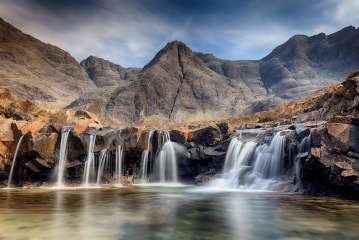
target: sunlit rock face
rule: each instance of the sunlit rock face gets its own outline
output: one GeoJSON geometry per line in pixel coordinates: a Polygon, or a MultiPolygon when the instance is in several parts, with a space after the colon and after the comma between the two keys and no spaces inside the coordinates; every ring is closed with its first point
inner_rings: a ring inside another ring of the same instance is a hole
{"type": "Polygon", "coordinates": [[[302,181],[304,188],[308,193],[337,195],[349,197],[355,197],[359,192],[359,186],[358,182],[359,174],[359,155],[358,142],[359,136],[358,119],[354,117],[348,116],[334,118],[320,128],[316,129],[312,132],[312,137],[310,154],[307,158],[301,159],[302,170],[301,171],[302,181]]]}

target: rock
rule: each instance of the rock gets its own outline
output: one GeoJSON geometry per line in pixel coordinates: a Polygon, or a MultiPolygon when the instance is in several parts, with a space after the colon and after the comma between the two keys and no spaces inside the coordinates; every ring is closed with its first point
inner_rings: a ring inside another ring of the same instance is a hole
{"type": "Polygon", "coordinates": [[[327,123],[326,126],[328,132],[330,144],[335,150],[342,152],[346,152],[350,150],[352,150],[356,152],[359,152],[359,127],[350,124],[334,123],[327,123]]]}
{"type": "Polygon", "coordinates": [[[126,147],[131,148],[136,148],[138,137],[138,128],[130,127],[132,128],[126,128],[121,131],[121,134],[120,134],[123,140],[126,144],[126,147]]]}
{"type": "Polygon", "coordinates": [[[35,173],[40,173],[41,171],[41,169],[33,162],[29,161],[24,164],[29,170],[30,170],[35,173]]]}
{"type": "Polygon", "coordinates": [[[182,144],[184,144],[186,140],[185,139],[185,134],[183,132],[176,130],[170,130],[170,135],[171,141],[176,142],[182,144]]]}
{"type": "Polygon", "coordinates": [[[218,123],[216,124],[218,128],[219,128],[222,135],[225,139],[229,137],[230,133],[229,132],[229,128],[228,123],[224,122],[220,122],[222,123],[218,123]]]}
{"type": "Polygon", "coordinates": [[[296,126],[295,125],[291,125],[287,128],[290,130],[296,130],[296,126]]]}
{"type": "Polygon", "coordinates": [[[30,121],[31,119],[31,117],[27,114],[23,112],[17,111],[13,113],[12,118],[15,120],[20,121],[18,120],[30,121]]]}
{"type": "Polygon", "coordinates": [[[310,132],[311,134],[310,128],[304,127],[296,127],[296,129],[295,130],[297,135],[299,139],[300,142],[304,137],[309,136],[310,132]]]}
{"type": "Polygon", "coordinates": [[[324,127],[318,127],[320,128],[315,128],[311,130],[311,141],[313,146],[320,147],[322,143],[322,139],[326,136],[327,132],[327,129],[324,127]]]}
{"type": "MultiPolygon", "coordinates": [[[[81,139],[72,132],[70,132],[68,139],[68,153],[67,157],[69,161],[70,162],[83,159],[87,154],[87,150],[81,139]]],[[[60,147],[59,140],[56,149],[57,147],[57,152],[59,151],[60,147]]]]}
{"type": "Polygon", "coordinates": [[[354,158],[359,160],[359,153],[354,153],[356,152],[349,151],[347,154],[347,156],[354,158]]]}
{"type": "Polygon", "coordinates": [[[320,157],[321,159],[321,149],[317,147],[313,147],[315,148],[311,148],[310,154],[314,157],[319,159],[320,157]]]}
{"type": "Polygon", "coordinates": [[[188,140],[189,142],[193,142],[197,144],[209,146],[212,146],[218,143],[223,139],[222,136],[221,132],[218,128],[212,127],[207,127],[191,132],[189,132],[188,140]]]}
{"type": "Polygon", "coordinates": [[[151,131],[154,131],[152,134],[152,138],[151,140],[153,144],[155,137],[157,140],[157,132],[155,131],[150,129],[146,129],[146,130],[141,131],[140,136],[137,142],[136,147],[142,151],[146,149],[147,149],[148,145],[148,141],[149,135],[151,131]]]}
{"type": "Polygon", "coordinates": [[[55,149],[58,138],[58,134],[56,133],[51,133],[49,134],[39,134],[34,136],[33,141],[33,149],[38,153],[40,157],[48,163],[51,162],[52,165],[54,162],[55,149]]]}
{"type": "Polygon", "coordinates": [[[90,114],[86,111],[81,110],[77,110],[77,112],[76,110],[74,116],[78,118],[85,119],[90,119],[92,118],[90,114]]]}
{"type": "Polygon", "coordinates": [[[215,177],[215,172],[210,172],[212,171],[208,172],[207,172],[199,175],[195,177],[195,184],[198,185],[202,185],[202,186],[207,184],[211,181],[215,179],[216,175],[215,177]]]}
{"type": "Polygon", "coordinates": [[[328,120],[328,123],[337,123],[348,124],[359,125],[359,118],[351,115],[338,115],[333,117],[328,120]]]}
{"type": "Polygon", "coordinates": [[[66,167],[67,168],[74,168],[82,165],[84,164],[80,161],[76,160],[69,162],[67,162],[66,167]]]}
{"type": "Polygon", "coordinates": [[[55,126],[50,123],[45,124],[41,129],[39,129],[38,133],[43,134],[59,133],[59,132],[56,128],[55,126]]]}

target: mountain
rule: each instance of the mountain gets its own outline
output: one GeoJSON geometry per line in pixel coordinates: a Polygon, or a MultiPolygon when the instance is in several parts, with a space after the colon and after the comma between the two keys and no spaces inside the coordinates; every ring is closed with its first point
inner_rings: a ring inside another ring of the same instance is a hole
{"type": "Polygon", "coordinates": [[[67,52],[56,47],[42,42],[20,31],[4,21],[0,19],[0,83],[3,88],[7,88],[22,98],[41,101],[63,107],[92,111],[104,118],[110,118],[125,122],[134,122],[154,115],[166,120],[180,121],[201,120],[232,117],[237,115],[266,110],[285,101],[298,99],[314,93],[338,81],[359,67],[359,30],[351,26],[329,35],[323,33],[313,36],[296,35],[275,49],[265,57],[259,60],[242,60],[234,61],[221,59],[211,54],[194,52],[182,42],[176,41],[168,43],[144,68],[126,68],[101,58],[91,56],[79,63],[67,52]]]}
{"type": "Polygon", "coordinates": [[[275,103],[284,100],[288,100],[309,95],[324,87],[339,81],[359,67],[359,30],[351,26],[343,29],[333,34],[327,35],[323,33],[310,37],[303,35],[297,35],[292,37],[288,41],[274,49],[269,55],[260,60],[254,61],[231,61],[219,59],[210,54],[206,54],[198,53],[198,56],[206,63],[208,67],[220,74],[238,81],[244,81],[256,93],[267,94],[267,101],[271,101],[275,103]]]}
{"type": "Polygon", "coordinates": [[[42,42],[20,31],[0,18],[0,84],[2,88],[7,88],[20,97],[32,100],[39,100],[59,106],[65,106],[83,94],[95,88],[95,86],[88,77],[87,74],[77,61],[67,52],[49,44],[42,42]]]}
{"type": "Polygon", "coordinates": [[[240,83],[233,85],[231,79],[225,77],[209,69],[197,55],[183,43],[178,41],[174,41],[166,45],[141,71],[137,73],[137,79],[118,87],[110,93],[107,92],[98,96],[91,94],[87,94],[70,105],[69,108],[80,108],[89,110],[98,109],[101,104],[105,103],[99,111],[103,117],[109,115],[112,117],[127,121],[134,121],[138,120],[140,116],[158,115],[168,119],[185,120],[189,118],[196,118],[201,116],[213,117],[219,114],[223,116],[229,116],[229,113],[236,111],[250,98],[248,90],[245,85],[240,83]]]}
{"type": "Polygon", "coordinates": [[[93,56],[91,56],[86,59],[80,62],[80,64],[86,71],[91,80],[93,81],[96,86],[101,88],[110,86],[113,87],[118,85],[125,81],[129,81],[135,79],[140,69],[134,68],[125,68],[119,65],[113,63],[107,60],[93,56]]]}
{"type": "MultiPolygon", "coordinates": [[[[329,35],[323,33],[313,36],[296,35],[283,44],[274,49],[269,55],[259,60],[242,60],[234,61],[219,59],[212,54],[198,53],[194,52],[183,43],[176,41],[169,43],[140,71],[131,74],[131,80],[112,91],[97,97],[87,95],[72,103],[69,107],[82,108],[100,111],[103,117],[110,115],[115,118],[127,121],[135,121],[144,116],[159,115],[168,119],[180,121],[192,119],[203,119],[219,117],[230,117],[241,114],[266,110],[285,101],[302,98],[339,81],[359,67],[359,30],[353,27],[347,27],[337,32],[329,35]]],[[[109,76],[101,79],[105,82],[110,82],[117,78],[109,76]]],[[[118,72],[123,74],[125,70],[121,68],[118,72]]]]}

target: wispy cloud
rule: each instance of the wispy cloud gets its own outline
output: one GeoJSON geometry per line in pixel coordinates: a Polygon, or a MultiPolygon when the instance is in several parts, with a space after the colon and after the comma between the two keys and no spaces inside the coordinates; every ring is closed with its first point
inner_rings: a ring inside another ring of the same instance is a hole
{"type": "Polygon", "coordinates": [[[257,0],[248,1],[216,1],[212,0],[204,1],[169,1],[161,0],[151,1],[135,0],[93,0],[89,1],[21,0],[1,0],[0,5],[0,16],[24,31],[44,41],[58,46],[68,51],[80,61],[90,55],[94,55],[105,58],[125,66],[144,66],[166,42],[177,39],[185,42],[196,51],[211,52],[222,58],[237,59],[258,59],[269,53],[273,48],[287,40],[291,36],[296,33],[313,34],[323,31],[332,32],[343,26],[359,22],[359,2],[355,0],[319,0],[314,3],[305,0],[287,1],[276,0],[265,2],[257,0]]]}

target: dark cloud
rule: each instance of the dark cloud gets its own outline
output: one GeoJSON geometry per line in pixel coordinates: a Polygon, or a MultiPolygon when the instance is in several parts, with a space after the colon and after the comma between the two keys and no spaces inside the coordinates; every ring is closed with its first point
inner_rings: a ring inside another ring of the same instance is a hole
{"type": "Polygon", "coordinates": [[[148,62],[151,58],[166,42],[177,39],[185,42],[196,51],[211,52],[220,57],[231,59],[256,59],[265,56],[272,49],[296,33],[307,34],[315,34],[321,31],[332,32],[346,25],[355,23],[359,20],[355,13],[359,10],[358,1],[354,0],[320,0],[315,1],[305,0],[273,0],[269,1],[257,0],[151,0],[19,0],[1,0],[0,5],[0,15],[18,27],[36,37],[59,46],[69,51],[80,60],[91,54],[106,58],[126,66],[141,66],[148,62]]]}

